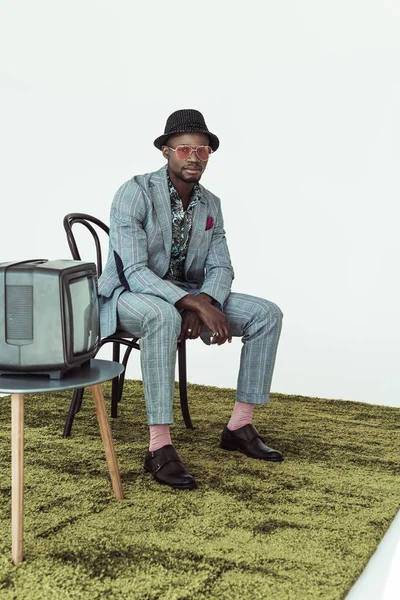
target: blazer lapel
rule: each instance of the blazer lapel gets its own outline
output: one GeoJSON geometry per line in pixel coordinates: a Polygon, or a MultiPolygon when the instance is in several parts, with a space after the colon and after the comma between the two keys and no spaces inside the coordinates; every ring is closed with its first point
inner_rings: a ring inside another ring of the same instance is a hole
{"type": "Polygon", "coordinates": [[[199,203],[194,207],[193,212],[192,230],[190,236],[185,264],[185,273],[186,275],[194,259],[196,253],[204,237],[207,215],[207,203],[204,197],[204,191],[203,196],[199,203]]]}
{"type": "MultiPolygon", "coordinates": [[[[172,223],[171,204],[166,174],[166,165],[152,175],[150,183],[151,195],[153,203],[161,229],[166,255],[169,261],[171,255],[172,239],[172,223]]],[[[204,237],[207,215],[207,208],[206,191],[203,187],[201,200],[194,208],[192,226],[185,264],[185,273],[186,275],[194,259],[196,253],[204,237]]]]}
{"type": "Polygon", "coordinates": [[[171,204],[167,181],[166,174],[166,167],[163,167],[153,175],[150,184],[152,192],[152,197],[153,203],[161,229],[166,253],[169,260],[171,254],[172,238],[172,225],[171,204]]]}

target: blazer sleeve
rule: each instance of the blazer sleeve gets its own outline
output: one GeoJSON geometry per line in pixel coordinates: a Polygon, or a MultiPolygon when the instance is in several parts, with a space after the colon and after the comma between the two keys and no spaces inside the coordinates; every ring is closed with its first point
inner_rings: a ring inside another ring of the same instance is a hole
{"type": "Polygon", "coordinates": [[[115,196],[111,209],[110,218],[110,244],[113,250],[116,267],[121,284],[127,289],[135,293],[154,295],[170,303],[174,304],[188,293],[167,280],[163,279],[148,267],[148,258],[147,235],[143,227],[146,216],[146,208],[142,189],[135,183],[129,182],[128,186],[122,186],[115,196]]]}
{"type": "Polygon", "coordinates": [[[206,275],[200,291],[207,294],[216,300],[219,304],[222,307],[231,291],[231,287],[234,277],[234,273],[226,240],[222,212],[219,204],[218,211],[216,220],[213,227],[213,235],[205,263],[206,275]]]}

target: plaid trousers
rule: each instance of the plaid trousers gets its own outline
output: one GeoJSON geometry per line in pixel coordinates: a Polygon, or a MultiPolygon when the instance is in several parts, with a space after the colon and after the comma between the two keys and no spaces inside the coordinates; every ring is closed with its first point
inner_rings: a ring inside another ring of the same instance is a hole
{"type": "MultiPolygon", "coordinates": [[[[147,415],[149,425],[173,423],[173,402],[177,341],[181,327],[181,316],[175,306],[156,296],[125,291],[119,297],[117,310],[120,326],[125,330],[140,338],[141,355],[141,366],[147,415]]],[[[233,336],[241,337],[243,344],[241,355],[236,397],[238,401],[253,404],[264,404],[268,402],[271,383],[282,322],[282,312],[276,304],[265,299],[241,293],[231,292],[223,306],[223,311],[229,322],[233,336]]],[[[205,343],[209,343],[210,331],[204,329],[201,336],[205,343]]],[[[197,290],[187,290],[195,294],[197,290]]]]}

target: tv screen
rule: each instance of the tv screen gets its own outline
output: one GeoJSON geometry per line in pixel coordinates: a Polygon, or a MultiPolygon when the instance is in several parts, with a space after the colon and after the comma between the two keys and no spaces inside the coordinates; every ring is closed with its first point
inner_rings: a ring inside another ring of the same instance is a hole
{"type": "Polygon", "coordinates": [[[70,260],[31,260],[18,263],[0,263],[0,375],[13,374],[46,374],[53,378],[59,378],[71,369],[79,367],[96,354],[100,341],[96,267],[94,263],[70,260]]]}
{"type": "Polygon", "coordinates": [[[91,346],[93,333],[91,325],[91,314],[92,310],[91,303],[92,292],[89,278],[81,279],[70,281],[70,293],[72,309],[72,321],[74,329],[73,340],[73,354],[77,355],[87,351],[91,346]]]}

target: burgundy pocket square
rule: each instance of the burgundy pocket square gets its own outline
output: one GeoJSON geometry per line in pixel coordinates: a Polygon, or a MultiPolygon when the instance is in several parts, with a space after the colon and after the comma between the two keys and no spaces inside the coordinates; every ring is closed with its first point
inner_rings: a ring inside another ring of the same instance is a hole
{"type": "Polygon", "coordinates": [[[206,231],[212,228],[214,224],[214,221],[212,217],[210,215],[208,218],[207,216],[206,227],[205,229],[206,231]]]}

